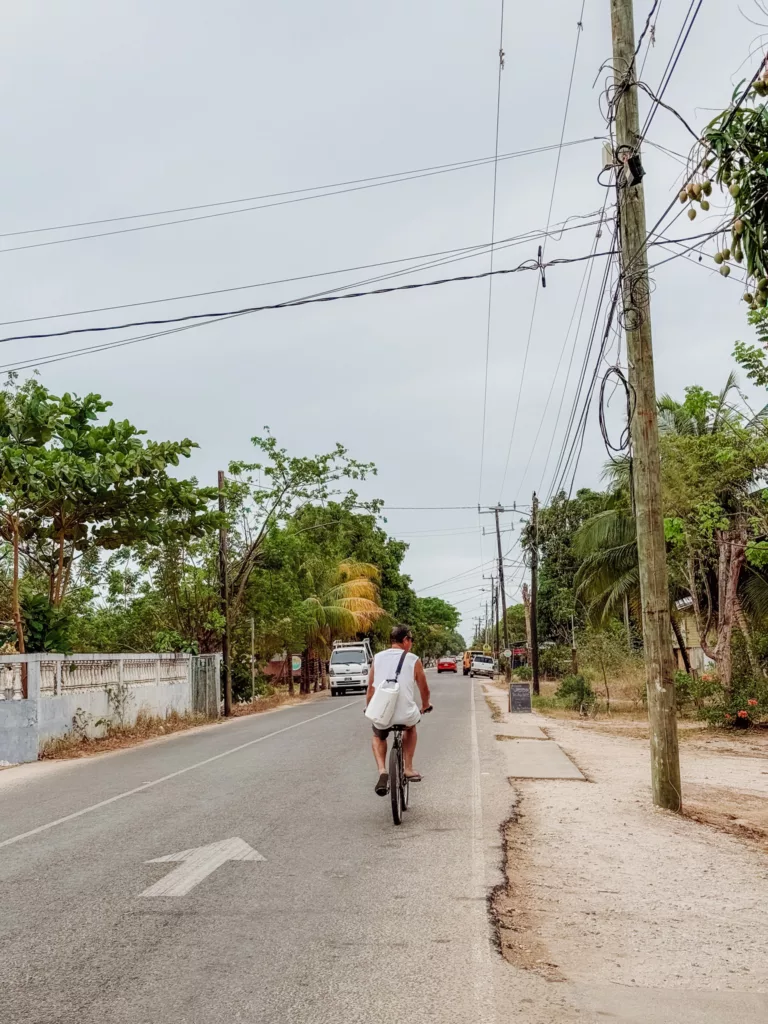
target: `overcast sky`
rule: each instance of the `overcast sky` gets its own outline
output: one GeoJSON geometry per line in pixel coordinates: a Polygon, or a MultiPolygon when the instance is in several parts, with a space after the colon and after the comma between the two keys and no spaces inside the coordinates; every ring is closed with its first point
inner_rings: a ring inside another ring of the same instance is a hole
{"type": "MultiPolygon", "coordinates": [[[[386,4],[331,0],[323,4],[185,0],[72,0],[67,4],[32,1],[6,9],[0,47],[3,233],[256,196],[489,156],[494,152],[500,1],[392,0],[386,4]]],[[[376,462],[380,474],[364,492],[394,506],[441,506],[529,502],[533,488],[548,492],[594,310],[602,262],[597,264],[550,457],[573,339],[567,333],[586,265],[551,267],[538,303],[506,481],[502,487],[537,282],[534,272],[498,277],[494,284],[483,485],[479,488],[488,292],[487,280],[249,316],[43,367],[41,380],[53,390],[98,391],[154,439],[190,437],[201,445],[187,468],[209,483],[230,459],[252,457],[249,439],[267,424],[288,451],[311,455],[342,441],[355,457],[376,462]]],[[[360,191],[168,227],[12,251],[2,255],[2,320],[6,321],[245,285],[487,243],[491,230],[492,166],[484,166],[360,191]]],[[[499,152],[553,145],[560,136],[582,0],[539,0],[534,4],[506,3],[499,152]]],[[[750,338],[738,285],[681,258],[658,269],[652,303],[658,391],[679,395],[688,382],[718,389],[730,369],[733,340],[750,338]]],[[[405,566],[418,590],[456,601],[468,625],[485,601],[478,564],[495,553],[491,538],[480,538],[476,511],[390,511],[386,528],[411,543],[405,566]]],[[[748,57],[758,31],[731,0],[706,0],[664,98],[699,128],[729,101],[734,86],[758,61],[748,57]]],[[[357,271],[308,281],[25,325],[30,331],[102,324],[275,302],[365,279],[378,271],[357,271]]],[[[549,152],[500,163],[495,237],[502,239],[546,226],[557,153],[549,152]]],[[[587,0],[565,141],[605,135],[597,70],[610,55],[609,0],[587,0]]],[[[551,223],[598,211],[607,193],[597,182],[602,146],[596,141],[563,150],[551,223]]],[[[689,5],[688,0],[664,0],[643,80],[658,85],[689,5]]],[[[667,155],[645,147],[649,225],[662,213],[683,168],[667,155]]],[[[5,344],[3,363],[104,342],[103,334],[5,344]]],[[[575,486],[598,486],[605,454],[593,410],[575,486]]],[[[661,109],[649,133],[650,140],[686,154],[691,140],[680,123],[661,109]]],[[[593,244],[595,227],[584,227],[548,243],[547,259],[585,255],[593,244]]],[[[146,223],[151,219],[0,239],[3,249],[146,223]]],[[[488,270],[487,254],[401,279],[410,281],[488,270]]],[[[536,257],[537,241],[496,253],[497,269],[536,257]]],[[[509,593],[516,596],[522,576],[512,533],[507,533],[509,593]]],[[[636,2],[638,34],[652,1],[636,2]]],[[[693,232],[683,217],[669,231],[676,238],[693,232]]]]}

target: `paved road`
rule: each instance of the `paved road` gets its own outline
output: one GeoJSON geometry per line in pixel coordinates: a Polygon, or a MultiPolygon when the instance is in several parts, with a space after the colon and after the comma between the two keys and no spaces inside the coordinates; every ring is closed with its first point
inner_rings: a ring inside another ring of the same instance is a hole
{"type": "MultiPolygon", "coordinates": [[[[0,773],[0,964],[1,1019],[28,1024],[221,1024],[275,1022],[346,1024],[396,1021],[400,1024],[494,1022],[492,961],[485,906],[488,824],[482,840],[481,775],[469,680],[431,674],[435,713],[422,724],[416,762],[425,777],[399,830],[393,826],[388,802],[373,794],[375,773],[361,699],[338,698],[244,719],[94,760],[0,773]],[[226,862],[183,897],[140,895],[180,865],[147,861],[238,836],[266,859],[260,862],[226,862]]],[[[488,714],[478,696],[477,716],[488,714]]]]}

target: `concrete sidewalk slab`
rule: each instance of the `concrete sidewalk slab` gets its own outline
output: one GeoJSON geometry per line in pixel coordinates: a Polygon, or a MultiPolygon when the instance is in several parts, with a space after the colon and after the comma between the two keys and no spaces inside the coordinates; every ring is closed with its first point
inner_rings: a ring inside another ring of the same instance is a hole
{"type": "Polygon", "coordinates": [[[586,781],[584,776],[563,751],[557,743],[551,740],[513,739],[500,744],[505,753],[508,778],[520,779],[541,779],[586,781]]]}
{"type": "Polygon", "coordinates": [[[548,740],[549,738],[530,716],[525,717],[521,716],[509,715],[507,721],[499,726],[498,735],[513,738],[537,740],[548,740]]]}

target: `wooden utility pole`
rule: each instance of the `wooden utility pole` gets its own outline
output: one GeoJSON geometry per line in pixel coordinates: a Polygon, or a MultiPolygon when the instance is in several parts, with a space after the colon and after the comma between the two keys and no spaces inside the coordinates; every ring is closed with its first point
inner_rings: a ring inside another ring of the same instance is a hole
{"type": "Polygon", "coordinates": [[[229,592],[228,581],[228,539],[226,522],[224,518],[226,511],[225,488],[225,475],[223,471],[218,471],[218,494],[219,510],[222,516],[219,534],[219,571],[220,593],[220,610],[224,623],[224,627],[222,639],[222,660],[224,672],[224,716],[230,716],[232,711],[232,689],[230,647],[229,592]]]}
{"type": "Polygon", "coordinates": [[[525,616],[526,638],[526,647],[528,654],[528,661],[531,662],[532,658],[531,622],[530,605],[530,589],[526,581],[522,586],[522,594],[525,616]]]}
{"type": "Polygon", "coordinates": [[[495,640],[494,645],[495,651],[495,655],[498,661],[500,655],[500,636],[499,621],[500,617],[499,610],[499,590],[498,583],[494,583],[495,612],[494,623],[494,632],[495,640]]]}
{"type": "Polygon", "coordinates": [[[538,499],[535,491],[532,500],[531,527],[531,586],[530,609],[531,655],[531,665],[533,676],[533,693],[538,695],[540,691],[539,674],[539,661],[537,615],[538,567],[538,499]]]}
{"type": "Polygon", "coordinates": [[[617,185],[622,263],[623,312],[633,410],[631,421],[632,463],[648,707],[650,724],[653,802],[661,807],[679,812],[682,805],[674,684],[674,668],[661,491],[660,464],[647,261],[647,233],[643,187],[640,181],[640,135],[635,55],[633,0],[610,0],[615,91],[614,95],[617,150],[617,185]]]}
{"type": "MultiPolygon", "coordinates": [[[[504,641],[504,648],[509,650],[509,643],[507,614],[503,559],[501,543],[501,535],[499,515],[504,512],[511,511],[499,505],[482,511],[478,504],[478,514],[494,514],[497,540],[498,562],[498,578],[502,609],[502,626],[504,641]]],[[[510,666],[508,663],[506,671],[508,677],[510,673],[510,666]]]]}

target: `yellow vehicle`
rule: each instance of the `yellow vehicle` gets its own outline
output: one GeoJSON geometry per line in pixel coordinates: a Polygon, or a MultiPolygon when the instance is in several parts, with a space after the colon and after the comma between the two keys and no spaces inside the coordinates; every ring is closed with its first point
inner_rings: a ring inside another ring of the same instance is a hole
{"type": "Polygon", "coordinates": [[[469,675],[472,663],[472,659],[477,655],[483,655],[488,652],[482,649],[472,649],[464,652],[463,657],[462,671],[464,676],[469,675]]]}

